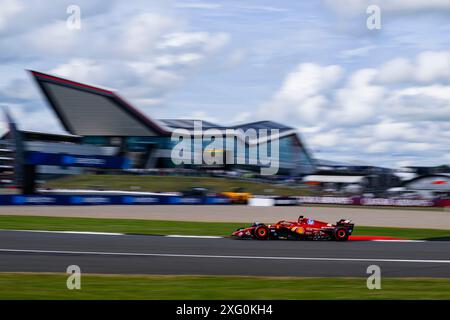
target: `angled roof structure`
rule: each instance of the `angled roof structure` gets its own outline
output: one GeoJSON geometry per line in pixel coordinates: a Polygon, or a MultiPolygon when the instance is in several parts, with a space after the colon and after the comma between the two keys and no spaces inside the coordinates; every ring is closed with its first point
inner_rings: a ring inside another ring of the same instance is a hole
{"type": "Polygon", "coordinates": [[[280,134],[288,131],[297,131],[293,128],[273,121],[263,120],[264,121],[259,121],[248,123],[241,124],[233,126],[233,128],[238,129],[246,130],[251,128],[256,130],[261,129],[275,129],[279,130],[280,134]]]}
{"type": "MultiPolygon", "coordinates": [[[[225,126],[206,121],[191,119],[168,119],[154,120],[148,117],[129,104],[114,91],[96,86],[81,83],[35,71],[30,71],[44,95],[67,131],[73,135],[82,136],[144,136],[169,135],[175,129],[179,128],[193,130],[195,121],[202,121],[202,129],[241,129],[245,131],[249,129],[277,129],[279,134],[274,134],[270,131],[266,139],[270,140],[286,136],[293,135],[299,145],[303,146],[296,129],[273,121],[259,121],[231,126],[225,126]]],[[[252,144],[258,141],[254,140],[247,143],[252,144]]]]}
{"type": "Polygon", "coordinates": [[[221,128],[223,127],[219,125],[211,122],[198,119],[159,119],[159,121],[163,123],[166,126],[172,129],[180,128],[185,129],[191,130],[194,129],[194,123],[197,121],[201,121],[202,126],[204,129],[217,128],[221,128]]]}
{"type": "Polygon", "coordinates": [[[67,131],[72,134],[82,136],[151,136],[168,134],[167,130],[151,119],[143,114],[128,103],[113,91],[61,78],[35,71],[30,71],[44,95],[67,131]]]}

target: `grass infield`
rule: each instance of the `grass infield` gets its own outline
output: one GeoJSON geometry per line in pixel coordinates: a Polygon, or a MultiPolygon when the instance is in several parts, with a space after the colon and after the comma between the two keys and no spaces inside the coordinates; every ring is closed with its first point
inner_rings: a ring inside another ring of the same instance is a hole
{"type": "Polygon", "coordinates": [[[369,290],[366,285],[366,278],[313,278],[279,277],[209,276],[125,275],[81,275],[81,290],[68,290],[66,286],[67,274],[4,273],[0,273],[0,299],[100,299],[104,300],[121,299],[183,299],[310,299],[446,299],[450,299],[450,279],[410,278],[382,278],[380,290],[369,290]]]}
{"type": "MultiPolygon", "coordinates": [[[[174,235],[204,235],[227,236],[233,231],[239,227],[249,225],[249,223],[207,222],[175,221],[123,219],[110,219],[63,217],[27,216],[6,216],[0,215],[0,229],[21,230],[74,231],[107,232],[133,234],[174,235]]],[[[450,230],[422,229],[397,228],[358,226],[355,227],[354,235],[388,236],[411,239],[450,238],[450,230]]]]}
{"type": "MultiPolygon", "coordinates": [[[[42,187],[46,188],[61,189],[84,189],[117,190],[160,192],[169,192],[186,190],[194,186],[207,188],[212,192],[218,193],[228,191],[235,187],[242,187],[245,191],[253,194],[264,195],[299,196],[321,196],[319,192],[299,186],[289,186],[281,184],[274,184],[226,178],[212,177],[178,176],[150,176],[128,175],[116,175],[110,174],[104,175],[84,174],[65,177],[46,182],[42,187]]],[[[383,206],[359,206],[332,204],[305,204],[305,206],[324,207],[368,208],[373,209],[406,210],[420,210],[443,211],[443,207],[405,207],[383,206]]],[[[3,193],[7,192],[9,190],[4,190],[3,193]]]]}
{"type": "Polygon", "coordinates": [[[293,195],[310,195],[314,193],[303,188],[272,184],[248,181],[237,179],[231,179],[215,177],[168,176],[150,176],[128,175],[101,175],[85,174],[83,175],[77,175],[49,181],[42,187],[77,189],[88,189],[119,190],[133,190],[157,192],[169,192],[186,190],[194,186],[207,188],[211,191],[216,193],[227,191],[234,187],[242,187],[246,192],[250,192],[254,194],[293,195]]]}

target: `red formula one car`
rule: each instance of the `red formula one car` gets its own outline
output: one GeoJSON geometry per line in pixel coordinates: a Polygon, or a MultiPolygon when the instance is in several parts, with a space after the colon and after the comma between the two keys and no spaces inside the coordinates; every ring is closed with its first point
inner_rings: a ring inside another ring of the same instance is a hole
{"type": "Polygon", "coordinates": [[[232,236],[239,239],[256,239],[261,240],[274,239],[311,240],[323,240],[346,241],[353,231],[355,225],[349,220],[341,219],[336,224],[332,224],[300,216],[296,222],[283,220],[271,225],[255,222],[250,227],[244,228],[240,228],[233,232],[232,236]]]}

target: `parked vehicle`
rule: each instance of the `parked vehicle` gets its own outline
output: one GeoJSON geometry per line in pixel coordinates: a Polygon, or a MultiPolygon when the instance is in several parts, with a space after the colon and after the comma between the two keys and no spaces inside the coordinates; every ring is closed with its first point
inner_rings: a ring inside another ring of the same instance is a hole
{"type": "Polygon", "coordinates": [[[245,192],[243,188],[237,187],[238,188],[233,188],[229,191],[220,194],[227,197],[231,199],[231,203],[236,204],[247,204],[248,200],[251,198],[252,194],[248,192],[245,192]]]}

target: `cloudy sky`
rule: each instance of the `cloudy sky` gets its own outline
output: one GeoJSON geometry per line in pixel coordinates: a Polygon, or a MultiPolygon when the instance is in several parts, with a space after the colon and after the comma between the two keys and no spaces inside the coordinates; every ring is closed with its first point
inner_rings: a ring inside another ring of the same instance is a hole
{"type": "Polygon", "coordinates": [[[196,118],[229,124],[260,120],[275,120],[298,128],[308,147],[319,158],[398,167],[404,165],[436,165],[450,162],[450,0],[333,0],[313,1],[281,0],[276,1],[237,0],[209,1],[194,0],[100,1],[90,0],[52,1],[0,0],[0,105],[6,105],[18,119],[21,129],[55,132],[64,131],[24,69],[32,69],[68,77],[75,80],[112,88],[153,118],[196,118]],[[377,4],[381,10],[381,30],[369,30],[366,25],[368,4],[377,4]],[[81,8],[81,30],[66,28],[67,8],[72,3],[81,8]]]}

